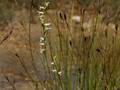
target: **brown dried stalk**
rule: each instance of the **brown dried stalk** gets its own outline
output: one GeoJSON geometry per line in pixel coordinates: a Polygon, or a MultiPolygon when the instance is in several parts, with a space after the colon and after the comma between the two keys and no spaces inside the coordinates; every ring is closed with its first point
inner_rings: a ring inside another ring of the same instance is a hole
{"type": "Polygon", "coordinates": [[[9,31],[11,32],[8,32],[0,42],[0,45],[4,43],[11,35],[13,32],[13,30],[9,31]]]}

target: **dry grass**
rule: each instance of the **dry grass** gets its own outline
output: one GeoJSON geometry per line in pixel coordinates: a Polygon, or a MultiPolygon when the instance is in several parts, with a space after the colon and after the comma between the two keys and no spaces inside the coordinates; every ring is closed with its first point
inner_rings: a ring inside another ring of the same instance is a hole
{"type": "MultiPolygon", "coordinates": [[[[119,72],[120,64],[120,50],[119,43],[120,45],[119,28],[119,23],[111,22],[107,23],[103,20],[104,18],[104,13],[99,13],[94,6],[90,6],[89,9],[86,7],[81,7],[78,3],[73,1],[69,7],[63,6],[59,7],[54,10],[46,10],[48,9],[43,10],[44,14],[44,19],[45,23],[44,23],[38,20],[36,24],[30,24],[30,29],[28,23],[30,21],[23,19],[15,19],[19,22],[13,23],[13,27],[19,26],[21,28],[13,29],[13,34],[9,37],[2,43],[2,47],[7,48],[11,56],[15,59],[16,63],[20,68],[24,76],[23,79],[24,83],[20,84],[22,89],[21,89],[16,86],[20,82],[13,82],[15,78],[9,80],[9,75],[3,74],[12,88],[14,90],[29,90],[44,90],[119,90],[120,86],[120,70],[119,72]],[[49,27],[53,29],[46,31],[46,23],[52,23],[49,27]],[[33,86],[31,87],[25,83],[28,82],[33,86]],[[40,49],[46,49],[40,54],[40,49]],[[42,42],[38,39],[41,37],[43,38],[42,42]],[[42,46],[38,45],[42,43],[42,46]]],[[[32,17],[27,16],[27,19],[32,17]]],[[[15,73],[14,71],[11,73],[15,73]]],[[[22,18],[24,17],[19,16],[22,18]]],[[[2,38],[2,33],[1,36],[2,38]]]]}

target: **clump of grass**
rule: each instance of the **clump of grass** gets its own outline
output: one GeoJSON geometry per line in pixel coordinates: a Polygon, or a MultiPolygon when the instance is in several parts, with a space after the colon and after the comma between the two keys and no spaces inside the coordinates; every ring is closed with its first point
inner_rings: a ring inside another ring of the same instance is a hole
{"type": "MultiPolygon", "coordinates": [[[[51,17],[50,17],[52,21],[55,25],[57,31],[55,31],[58,35],[54,40],[52,36],[49,37],[51,41],[47,41],[49,42],[50,49],[52,54],[51,57],[55,56],[56,58],[54,62],[56,62],[57,64],[56,68],[57,67],[62,71],[62,75],[60,79],[62,84],[56,89],[59,90],[59,89],[66,90],[100,90],[98,89],[105,90],[112,90],[117,87],[119,77],[117,73],[119,73],[118,69],[119,65],[119,58],[115,59],[119,53],[119,52],[113,52],[117,50],[115,48],[119,49],[119,46],[117,46],[119,41],[117,34],[114,35],[116,36],[112,36],[115,32],[114,33],[115,28],[109,28],[109,26],[104,27],[102,23],[102,19],[101,18],[102,14],[98,11],[95,12],[93,17],[89,16],[92,18],[87,19],[87,21],[91,20],[90,27],[86,28],[84,28],[88,26],[84,26],[86,22],[86,18],[89,14],[89,13],[86,8],[85,10],[82,15],[82,17],[80,14],[81,19],[80,24],[79,24],[81,28],[77,28],[77,30],[78,36],[74,35],[76,33],[75,32],[70,30],[74,30],[74,28],[71,29],[72,25],[69,19],[74,15],[69,16],[65,13],[60,11],[56,17],[56,20],[51,17]],[[107,33],[108,35],[106,39],[106,34],[102,33],[107,29],[107,33]],[[51,42],[56,42],[57,46],[53,43],[51,42]],[[116,61],[117,63],[117,68],[116,65],[116,61]]],[[[57,78],[56,82],[60,81],[57,78]]],[[[55,72],[59,71],[57,68],[55,72]]],[[[100,7],[99,10],[101,9],[100,7]]],[[[49,34],[52,35],[54,34],[49,34]]]]}
{"type": "Polygon", "coordinates": [[[41,27],[41,34],[39,44],[39,53],[40,59],[44,67],[44,71],[48,80],[41,81],[39,77],[42,74],[39,74],[38,68],[34,62],[35,62],[33,49],[31,39],[30,23],[29,26],[29,38],[30,52],[32,60],[31,63],[37,79],[34,78],[30,73],[26,67],[25,64],[18,54],[14,54],[18,57],[20,65],[24,68],[26,74],[35,87],[35,90],[40,90],[39,85],[43,86],[46,90],[115,90],[119,89],[120,85],[120,74],[119,70],[120,66],[120,60],[119,53],[120,55],[120,50],[119,43],[120,45],[119,31],[119,27],[118,23],[116,29],[116,23],[109,22],[107,25],[103,22],[104,16],[103,18],[104,13],[100,12],[102,8],[101,3],[99,2],[97,3],[99,7],[95,6],[91,9],[89,9],[90,6],[86,7],[89,5],[90,1],[85,0],[86,6],[81,8],[78,3],[78,10],[75,8],[76,2],[73,1],[73,2],[70,9],[67,13],[65,12],[60,8],[55,11],[54,17],[53,17],[47,12],[48,8],[48,6],[50,2],[46,1],[40,5],[40,7],[38,11],[38,15],[41,27]],[[73,15],[80,10],[81,10],[79,14],[77,15],[73,15]],[[91,16],[91,12],[88,10],[93,10],[94,12],[91,16]],[[109,26],[113,25],[113,27],[109,26]]]}

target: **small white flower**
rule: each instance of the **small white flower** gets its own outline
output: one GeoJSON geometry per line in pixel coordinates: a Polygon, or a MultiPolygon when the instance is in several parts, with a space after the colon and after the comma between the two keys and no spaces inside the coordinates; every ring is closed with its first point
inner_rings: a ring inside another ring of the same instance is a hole
{"type": "Polygon", "coordinates": [[[45,31],[48,31],[52,29],[51,27],[45,27],[45,31]]]}
{"type": "Polygon", "coordinates": [[[45,15],[40,15],[39,18],[41,23],[44,24],[44,19],[45,21],[44,16],[45,15]]]}
{"type": "Polygon", "coordinates": [[[38,11],[38,14],[43,15],[44,15],[44,12],[40,11],[38,11]]]}
{"type": "Polygon", "coordinates": [[[50,24],[52,23],[46,23],[43,25],[48,26],[52,25],[50,24]]]}
{"type": "Polygon", "coordinates": [[[44,37],[40,37],[40,40],[43,41],[44,41],[44,37]]]}
{"type": "Polygon", "coordinates": [[[40,45],[40,46],[44,46],[46,44],[41,42],[40,45]]]}
{"type": "Polygon", "coordinates": [[[50,3],[51,2],[46,2],[45,5],[47,8],[48,6],[50,3]]]}
{"type": "Polygon", "coordinates": [[[44,49],[40,49],[40,53],[43,54],[43,52],[46,50],[44,49]]]}
{"type": "Polygon", "coordinates": [[[76,22],[80,22],[81,21],[81,17],[76,15],[74,17],[73,15],[71,19],[76,22]]]}
{"type": "Polygon", "coordinates": [[[42,10],[47,9],[43,6],[40,6],[39,9],[42,10]]]}
{"type": "Polygon", "coordinates": [[[52,72],[54,72],[54,73],[58,71],[55,69],[53,69],[52,72]]]}
{"type": "Polygon", "coordinates": [[[61,70],[60,72],[59,70],[58,75],[60,75],[61,77],[62,73],[61,70]]]}
{"type": "Polygon", "coordinates": [[[51,65],[54,65],[54,62],[51,62],[51,65]]]}
{"type": "Polygon", "coordinates": [[[44,15],[40,15],[39,17],[40,19],[44,19],[44,15]]]}

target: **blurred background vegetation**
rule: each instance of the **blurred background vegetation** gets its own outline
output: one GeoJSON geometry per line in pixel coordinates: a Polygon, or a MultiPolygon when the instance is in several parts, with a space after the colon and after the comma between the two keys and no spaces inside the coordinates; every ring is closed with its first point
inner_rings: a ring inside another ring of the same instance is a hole
{"type": "MultiPolygon", "coordinates": [[[[120,0],[76,0],[78,3],[79,4],[83,7],[85,8],[89,8],[89,6],[94,5],[97,7],[98,11],[99,12],[103,13],[105,17],[105,20],[113,21],[116,22],[120,20],[120,0]]],[[[14,13],[17,9],[18,10],[25,8],[25,9],[29,9],[30,5],[31,1],[30,3],[31,0],[0,0],[0,25],[6,24],[8,22],[14,17],[14,13]]],[[[48,0],[52,2],[50,6],[51,9],[55,9],[56,7],[61,8],[63,6],[64,6],[73,1],[74,0],[69,1],[71,0],[48,0]]],[[[34,9],[38,9],[40,4],[43,4],[41,3],[45,0],[33,0],[33,1],[32,5],[34,9]]]]}

